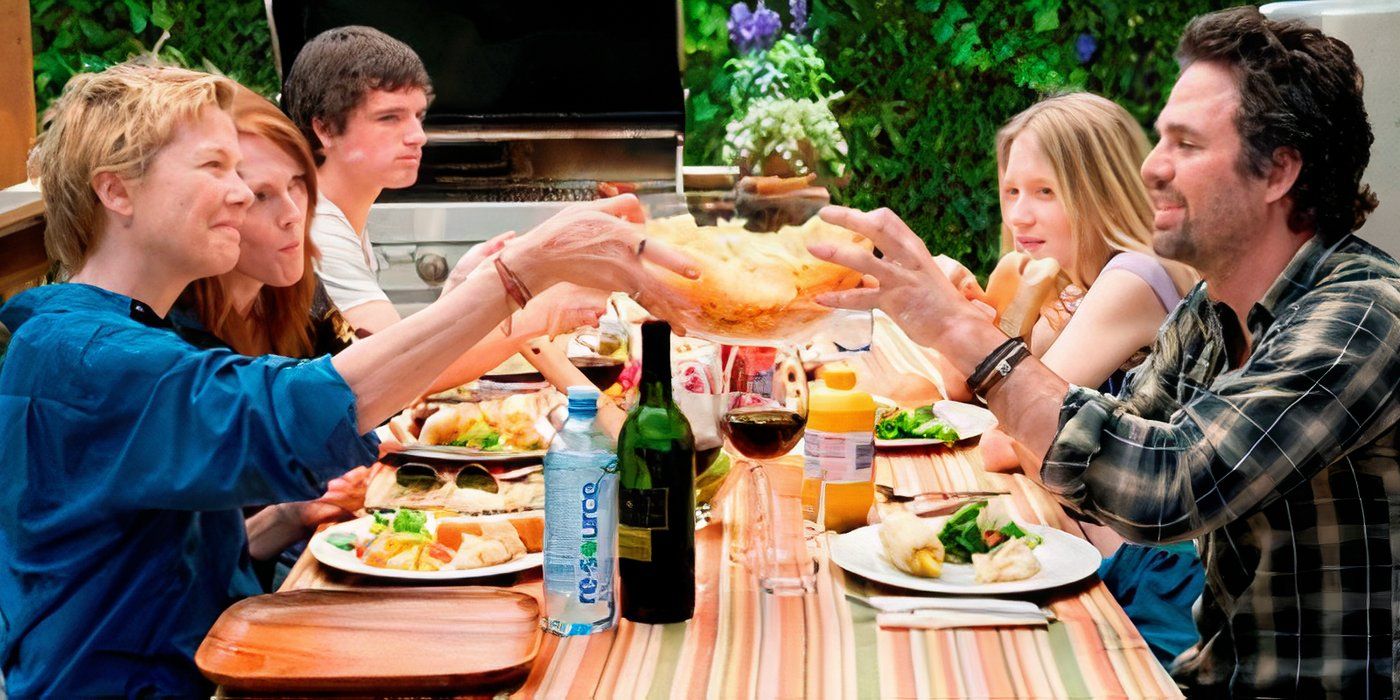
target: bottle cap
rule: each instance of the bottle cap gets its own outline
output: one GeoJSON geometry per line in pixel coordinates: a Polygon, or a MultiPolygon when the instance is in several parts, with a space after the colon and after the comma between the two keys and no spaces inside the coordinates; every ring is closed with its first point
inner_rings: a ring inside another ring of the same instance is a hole
{"type": "Polygon", "coordinates": [[[856,376],[854,370],[844,363],[838,363],[825,366],[822,371],[821,378],[828,387],[835,390],[848,390],[854,388],[856,383],[856,376]]]}
{"type": "Polygon", "coordinates": [[[568,401],[568,410],[571,415],[582,414],[597,414],[597,402],[601,393],[596,387],[589,385],[577,385],[568,387],[567,391],[568,401]]]}

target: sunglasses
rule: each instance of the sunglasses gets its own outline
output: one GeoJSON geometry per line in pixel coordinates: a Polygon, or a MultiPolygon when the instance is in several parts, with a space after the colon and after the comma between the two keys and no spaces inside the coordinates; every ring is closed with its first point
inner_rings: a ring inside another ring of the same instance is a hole
{"type": "Polygon", "coordinates": [[[418,462],[408,462],[398,467],[395,478],[398,485],[408,491],[423,492],[435,490],[450,482],[460,489],[473,489],[499,494],[499,483],[494,475],[482,465],[473,463],[466,464],[459,467],[438,467],[418,462]]]}

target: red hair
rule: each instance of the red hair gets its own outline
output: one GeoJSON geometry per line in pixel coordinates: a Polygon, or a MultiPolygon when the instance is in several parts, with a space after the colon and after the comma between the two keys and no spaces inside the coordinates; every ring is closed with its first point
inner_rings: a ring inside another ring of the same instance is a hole
{"type": "Polygon", "coordinates": [[[311,309],[318,281],[314,268],[321,255],[310,235],[317,195],[316,168],[308,143],[300,131],[274,104],[243,86],[238,86],[232,105],[232,113],[238,133],[266,138],[295,160],[304,170],[307,201],[303,239],[304,271],[300,281],[286,287],[263,286],[247,316],[243,317],[236,312],[217,277],[203,278],[192,283],[182,298],[194,311],[204,327],[239,353],[250,355],[272,353],[293,357],[309,357],[314,349],[311,333],[311,309]]]}

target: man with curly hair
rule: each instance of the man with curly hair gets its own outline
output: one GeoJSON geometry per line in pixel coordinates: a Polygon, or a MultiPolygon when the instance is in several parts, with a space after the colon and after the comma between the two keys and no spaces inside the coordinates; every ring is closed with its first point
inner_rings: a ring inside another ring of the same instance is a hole
{"type": "Polygon", "coordinates": [[[1162,138],[1141,168],[1155,209],[1154,250],[1198,269],[1204,278],[1168,317],[1148,358],[1116,396],[1069,384],[1031,357],[1020,339],[1006,339],[947,279],[961,272],[952,261],[935,260],[893,213],[829,208],[821,216],[870,235],[885,258],[850,249],[814,248],[814,253],[874,276],[879,286],[830,295],[826,303],[853,308],[882,307],[917,341],[939,349],[999,418],[1005,430],[1044,460],[1022,467],[1072,509],[1103,522],[1132,541],[1162,544],[1196,539],[1206,568],[1206,588],[1195,614],[1202,641],[1176,660],[1171,671],[1193,697],[1394,697],[1400,685],[1396,656],[1400,644],[1400,473],[1397,460],[1400,407],[1400,264],[1353,234],[1377,202],[1362,180],[1373,138],[1362,100],[1363,79],[1348,46],[1300,23],[1267,21],[1254,7],[1241,7],[1197,17],[1186,29],[1177,54],[1182,71],[1156,124],[1162,138]]]}

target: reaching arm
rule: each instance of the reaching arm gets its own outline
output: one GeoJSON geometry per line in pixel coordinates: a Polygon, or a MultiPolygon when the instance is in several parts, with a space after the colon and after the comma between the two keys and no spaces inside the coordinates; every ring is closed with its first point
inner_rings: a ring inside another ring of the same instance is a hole
{"type": "MultiPolygon", "coordinates": [[[[466,349],[479,342],[512,311],[494,262],[477,266],[464,281],[427,308],[354,345],[333,358],[335,367],[355,394],[358,424],[366,433],[426,391],[432,381],[466,349]]],[[[573,208],[554,217],[530,232],[513,240],[495,256],[519,281],[524,289],[538,294],[559,282],[572,282],[584,287],[633,292],[656,313],[665,316],[669,310],[662,287],[643,266],[644,260],[693,279],[699,276],[690,259],[656,240],[642,249],[641,207],[635,197],[626,195],[573,208]]]]}
{"type": "Polygon", "coordinates": [[[401,320],[400,316],[391,302],[380,300],[365,302],[346,310],[342,310],[341,314],[356,331],[359,336],[371,335],[379,332],[401,320]]]}

